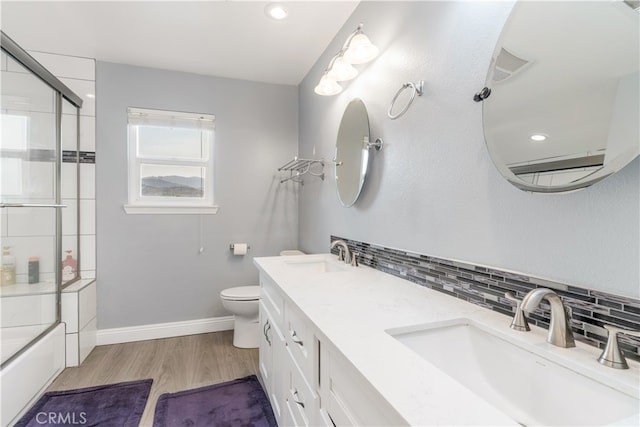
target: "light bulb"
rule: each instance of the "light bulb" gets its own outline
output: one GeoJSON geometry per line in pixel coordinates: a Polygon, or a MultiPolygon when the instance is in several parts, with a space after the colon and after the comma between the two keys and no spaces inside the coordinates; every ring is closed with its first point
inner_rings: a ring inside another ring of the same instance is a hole
{"type": "Polygon", "coordinates": [[[275,3],[267,5],[265,11],[269,17],[276,20],[280,20],[284,19],[288,16],[288,12],[286,8],[280,4],[275,3]]]}
{"type": "Polygon", "coordinates": [[[375,58],[379,54],[379,49],[373,45],[365,34],[359,33],[352,38],[348,48],[343,57],[351,64],[363,64],[375,58]]]}
{"type": "Polygon", "coordinates": [[[547,135],[541,134],[534,134],[530,136],[530,138],[531,140],[537,142],[542,142],[546,140],[548,138],[547,135]]]}
{"type": "Polygon", "coordinates": [[[352,79],[357,76],[358,72],[351,64],[344,59],[344,57],[340,56],[334,61],[332,66],[328,73],[328,77],[336,81],[346,81],[352,79]]]}
{"type": "Polygon", "coordinates": [[[328,96],[335,95],[341,92],[342,88],[336,81],[330,78],[325,74],[321,79],[318,85],[315,87],[314,92],[319,95],[328,96]]]}

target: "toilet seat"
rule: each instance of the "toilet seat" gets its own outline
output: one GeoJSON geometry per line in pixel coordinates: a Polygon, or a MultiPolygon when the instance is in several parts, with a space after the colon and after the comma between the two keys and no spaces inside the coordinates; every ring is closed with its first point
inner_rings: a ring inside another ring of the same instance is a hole
{"type": "Polygon", "coordinates": [[[260,299],[260,286],[239,286],[241,287],[236,287],[225,289],[220,293],[222,299],[238,301],[254,301],[260,299]]]}

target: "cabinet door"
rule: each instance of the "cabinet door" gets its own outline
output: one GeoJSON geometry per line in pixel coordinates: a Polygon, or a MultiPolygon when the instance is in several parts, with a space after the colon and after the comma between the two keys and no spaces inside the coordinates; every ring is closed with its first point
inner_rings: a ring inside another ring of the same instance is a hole
{"type": "Polygon", "coordinates": [[[266,333],[272,345],[272,365],[270,397],[271,404],[278,423],[281,424],[284,416],[286,393],[286,374],[288,367],[286,359],[286,346],[284,336],[274,322],[266,333]]]}
{"type": "Polygon", "coordinates": [[[285,313],[284,332],[286,339],[288,348],[293,358],[311,385],[318,381],[310,381],[314,376],[317,370],[314,365],[316,359],[315,354],[315,338],[312,330],[309,326],[306,317],[297,309],[287,303],[285,313]]]}
{"type": "Polygon", "coordinates": [[[289,348],[287,350],[288,357],[287,388],[287,403],[293,415],[294,422],[296,426],[317,426],[318,397],[310,385],[302,372],[294,360],[289,348]]]}
{"type": "Polygon", "coordinates": [[[271,387],[272,370],[273,358],[272,343],[267,333],[268,330],[271,326],[270,317],[261,300],[259,314],[260,320],[261,334],[259,348],[259,372],[265,390],[268,394],[271,387]]]}
{"type": "Polygon", "coordinates": [[[286,396],[286,391],[285,386],[287,365],[286,360],[286,350],[284,337],[277,325],[272,318],[269,312],[261,300],[260,305],[260,314],[261,336],[259,351],[259,369],[265,391],[268,396],[278,424],[282,424],[283,420],[284,403],[286,396]]]}

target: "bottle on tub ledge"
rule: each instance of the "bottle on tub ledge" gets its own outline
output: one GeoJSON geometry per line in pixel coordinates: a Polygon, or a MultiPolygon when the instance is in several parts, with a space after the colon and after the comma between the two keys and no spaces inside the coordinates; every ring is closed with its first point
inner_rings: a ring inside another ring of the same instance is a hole
{"type": "Polygon", "coordinates": [[[11,246],[4,246],[2,253],[1,269],[0,278],[0,283],[2,286],[9,285],[14,285],[16,282],[16,267],[15,258],[11,254],[11,246]]]}
{"type": "Polygon", "coordinates": [[[35,284],[39,283],[39,257],[30,257],[28,260],[28,284],[35,284]]]}
{"type": "Polygon", "coordinates": [[[77,269],[77,260],[72,257],[72,250],[65,251],[67,254],[66,258],[62,262],[62,283],[73,279],[76,277],[77,269]]]}

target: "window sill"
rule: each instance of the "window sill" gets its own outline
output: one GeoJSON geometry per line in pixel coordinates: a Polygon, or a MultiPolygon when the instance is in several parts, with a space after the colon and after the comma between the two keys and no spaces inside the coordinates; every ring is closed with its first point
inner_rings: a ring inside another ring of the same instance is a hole
{"type": "Polygon", "coordinates": [[[128,214],[186,214],[209,215],[216,214],[218,210],[218,206],[168,206],[146,205],[123,205],[124,211],[128,214]]]}

